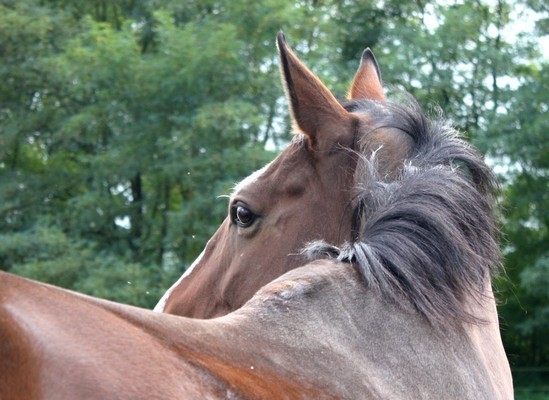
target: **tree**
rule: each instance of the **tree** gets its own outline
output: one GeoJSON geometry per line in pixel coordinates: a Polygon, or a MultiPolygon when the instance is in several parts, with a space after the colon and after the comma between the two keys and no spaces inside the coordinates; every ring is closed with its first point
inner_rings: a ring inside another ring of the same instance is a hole
{"type": "MultiPolygon", "coordinates": [[[[547,64],[533,63],[522,67],[516,72],[522,84],[509,97],[509,106],[504,114],[499,117],[489,132],[493,153],[506,161],[507,167],[504,171],[503,231],[506,274],[499,282],[500,296],[505,300],[500,308],[506,347],[516,366],[544,366],[549,362],[549,347],[546,338],[549,333],[549,294],[547,290],[549,283],[549,195],[547,189],[549,185],[549,159],[546,145],[549,122],[545,114],[549,103],[549,96],[544,89],[549,82],[547,64]]],[[[538,381],[542,385],[543,379],[538,375],[530,373],[516,377],[525,381],[538,381]]]]}
{"type": "MultiPolygon", "coordinates": [[[[152,11],[148,4],[93,2],[43,2],[25,1],[3,5],[2,21],[3,45],[6,61],[3,78],[14,85],[3,86],[2,142],[6,144],[0,166],[3,234],[20,239],[3,248],[3,268],[100,295],[126,300],[131,297],[114,295],[119,283],[106,277],[92,285],[92,276],[110,266],[113,276],[134,270],[151,271],[141,287],[158,287],[154,297],[138,302],[150,307],[168,285],[163,275],[171,282],[198,253],[226,213],[226,205],[216,199],[244,175],[264,164],[273,155],[264,149],[265,143],[287,133],[273,124],[282,90],[266,83],[277,72],[272,47],[266,60],[266,43],[241,40],[259,25],[280,25],[274,22],[286,16],[282,2],[266,2],[246,8],[247,24],[242,23],[239,8],[231,9],[234,14],[218,14],[224,3],[202,8],[202,3],[188,4],[182,9],[174,3],[165,10],[152,11]],[[46,247],[41,258],[28,254],[19,258],[10,257],[25,237],[46,247]],[[57,260],[82,271],[66,279],[54,272],[44,275],[44,267],[57,260]],[[100,260],[86,266],[88,254],[98,253],[100,260]],[[50,236],[63,238],[63,246],[51,244],[50,236]],[[70,261],[82,257],[80,266],[70,261]]],[[[276,31],[260,35],[274,37],[276,31]]]]}

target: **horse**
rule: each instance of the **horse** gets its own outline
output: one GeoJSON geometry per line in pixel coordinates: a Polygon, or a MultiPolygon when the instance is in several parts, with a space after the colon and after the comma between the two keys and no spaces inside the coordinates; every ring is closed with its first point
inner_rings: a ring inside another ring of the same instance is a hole
{"type": "Polygon", "coordinates": [[[491,278],[500,264],[493,210],[495,178],[478,153],[445,122],[429,120],[411,98],[399,105],[385,99],[378,64],[369,48],[365,52],[346,101],[340,103],[290,49],[282,33],[277,36],[282,78],[297,136],[275,160],[237,185],[230,198],[228,216],[192,267],[162,298],[155,312],[98,299],[0,272],[0,399],[67,398],[157,398],[418,399],[513,399],[511,373],[501,340],[491,278]]]}

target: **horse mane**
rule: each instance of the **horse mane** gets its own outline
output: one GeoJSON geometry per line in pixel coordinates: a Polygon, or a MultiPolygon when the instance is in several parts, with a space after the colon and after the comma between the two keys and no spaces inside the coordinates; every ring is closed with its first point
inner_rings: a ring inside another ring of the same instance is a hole
{"type": "Polygon", "coordinates": [[[309,258],[328,257],[351,264],[357,268],[366,285],[392,301],[402,303],[402,295],[433,325],[458,327],[462,323],[483,323],[482,319],[468,311],[464,300],[483,296],[486,278],[500,267],[500,252],[497,240],[498,231],[493,212],[497,183],[495,176],[478,151],[459,137],[459,133],[440,117],[430,121],[415,100],[409,98],[402,104],[390,103],[384,104],[363,100],[343,104],[348,111],[366,110],[378,124],[372,129],[395,128],[408,134],[413,140],[413,147],[395,180],[382,175],[376,163],[376,152],[365,155],[359,141],[359,160],[355,174],[356,188],[353,223],[355,236],[352,241],[339,247],[323,242],[310,243],[304,252],[309,258]]]}

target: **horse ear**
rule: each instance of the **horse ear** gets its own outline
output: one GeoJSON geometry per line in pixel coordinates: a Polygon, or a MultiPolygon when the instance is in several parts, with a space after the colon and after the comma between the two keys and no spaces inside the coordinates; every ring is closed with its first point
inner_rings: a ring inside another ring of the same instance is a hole
{"type": "Polygon", "coordinates": [[[319,143],[327,140],[332,143],[339,140],[331,135],[342,130],[350,119],[350,115],[323,84],[297,57],[288,46],[283,32],[278,32],[277,42],[280,58],[282,80],[290,105],[290,110],[294,124],[308,137],[312,146],[317,147],[319,143]]]}
{"type": "Polygon", "coordinates": [[[353,82],[349,91],[348,98],[351,99],[369,99],[373,100],[386,101],[383,89],[380,70],[376,59],[372,51],[368,48],[363,51],[360,65],[357,71],[353,82]]]}

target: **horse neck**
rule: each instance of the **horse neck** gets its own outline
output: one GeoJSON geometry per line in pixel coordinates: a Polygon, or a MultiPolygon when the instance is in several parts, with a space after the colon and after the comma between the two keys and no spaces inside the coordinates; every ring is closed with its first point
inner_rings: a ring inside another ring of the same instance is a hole
{"type": "Polygon", "coordinates": [[[268,326],[262,326],[259,314],[263,314],[264,310],[259,310],[254,307],[245,307],[242,313],[209,320],[195,319],[164,314],[156,314],[114,303],[101,301],[101,306],[133,325],[137,326],[174,353],[183,363],[183,367],[192,369],[188,375],[193,376],[205,387],[223,388],[227,391],[219,398],[233,397],[238,398],[277,398],[276,393],[284,393],[283,398],[316,398],[320,399],[337,398],[331,393],[316,386],[303,374],[301,379],[296,380],[290,369],[280,371],[280,360],[291,358],[292,354],[283,347],[280,340],[280,330],[276,329],[275,335],[269,327],[275,325],[271,315],[265,321],[269,320],[268,326]]]}
{"type": "Polygon", "coordinates": [[[484,290],[482,295],[474,298],[470,298],[467,307],[469,307],[471,315],[477,316],[484,323],[466,325],[465,330],[470,338],[471,342],[475,347],[486,365],[491,378],[490,380],[494,385],[494,390],[499,394],[500,398],[512,398],[513,394],[513,388],[512,379],[509,362],[505,353],[501,337],[495,297],[494,296],[490,277],[486,277],[484,284],[484,290]]]}
{"type": "MultiPolygon", "coordinates": [[[[469,398],[512,399],[512,389],[510,373],[499,335],[493,297],[487,298],[483,304],[479,304],[486,318],[487,324],[466,326],[461,330],[453,331],[433,329],[424,317],[405,307],[385,301],[383,297],[366,287],[352,267],[327,261],[320,261],[290,272],[260,290],[252,300],[239,310],[224,317],[208,321],[180,320],[189,325],[179,332],[190,332],[181,338],[180,346],[186,346],[199,354],[215,355],[216,365],[210,372],[235,386],[244,385],[251,380],[260,380],[264,386],[269,382],[297,382],[304,388],[324,388],[323,396],[350,398],[421,398],[429,391],[433,398],[469,398]],[[229,371],[238,371],[236,376],[229,371]]],[[[492,294],[488,281],[486,294],[492,294]]],[[[298,390],[289,384],[287,390],[298,390]]],[[[204,365],[212,366],[204,359],[204,365]]]]}
{"type": "Polygon", "coordinates": [[[153,313],[113,303],[99,301],[100,305],[143,330],[173,352],[183,365],[197,378],[214,377],[216,382],[213,386],[225,387],[233,393],[258,398],[266,398],[281,391],[296,398],[423,398],[428,391],[435,398],[466,398],[509,399],[513,398],[512,379],[500,336],[495,304],[489,279],[485,283],[485,297],[467,303],[472,311],[486,322],[478,325],[464,325],[462,330],[437,330],[422,316],[401,305],[386,301],[380,294],[367,288],[352,266],[331,261],[317,261],[288,273],[264,287],[240,309],[226,316],[210,320],[199,320],[153,313]]]}
{"type": "MultiPolygon", "coordinates": [[[[513,399],[512,379],[501,341],[494,301],[489,280],[486,283],[486,296],[483,303],[474,303],[487,322],[483,324],[466,326],[462,330],[452,331],[435,328],[422,316],[406,307],[385,301],[380,294],[368,289],[352,267],[327,261],[320,261],[290,272],[264,288],[242,309],[217,321],[224,325],[223,333],[234,331],[231,350],[249,348],[246,343],[262,343],[241,357],[251,362],[265,363],[254,367],[267,369],[289,378],[298,377],[316,387],[325,387],[327,379],[331,381],[330,390],[338,396],[345,398],[368,398],[368,392],[372,397],[391,398],[424,398],[426,391],[430,392],[433,398],[468,398],[513,399]],[[241,328],[248,325],[249,329],[244,336],[241,328]]],[[[230,357],[239,356],[234,352],[230,357]]]]}

